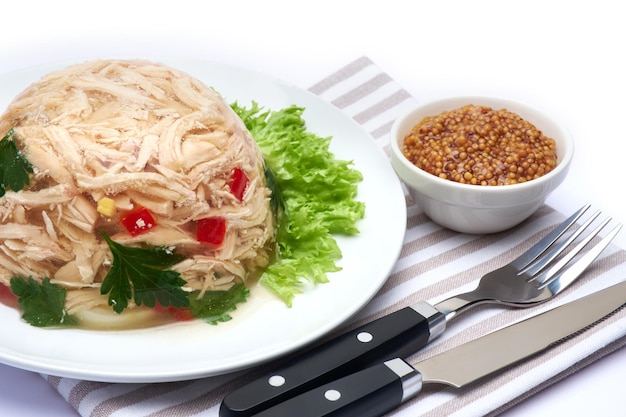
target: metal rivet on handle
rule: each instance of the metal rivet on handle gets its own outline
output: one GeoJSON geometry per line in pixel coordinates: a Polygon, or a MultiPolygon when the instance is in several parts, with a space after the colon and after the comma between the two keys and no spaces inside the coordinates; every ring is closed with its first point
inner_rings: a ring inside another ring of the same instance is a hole
{"type": "Polygon", "coordinates": [[[357,340],[363,343],[367,343],[372,341],[373,339],[373,335],[367,332],[361,332],[357,334],[357,340]]]}
{"type": "Polygon", "coordinates": [[[275,387],[279,387],[285,384],[286,381],[284,377],[279,375],[273,375],[275,376],[271,376],[268,381],[270,385],[275,387]]]}
{"type": "Polygon", "coordinates": [[[327,400],[332,401],[336,401],[340,399],[341,398],[341,394],[339,391],[331,389],[332,390],[327,390],[324,395],[327,400]]]}

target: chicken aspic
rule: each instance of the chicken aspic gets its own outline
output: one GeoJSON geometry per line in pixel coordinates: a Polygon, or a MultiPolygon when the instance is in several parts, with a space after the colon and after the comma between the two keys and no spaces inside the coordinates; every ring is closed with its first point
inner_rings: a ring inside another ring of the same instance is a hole
{"type": "MultiPolygon", "coordinates": [[[[183,291],[195,291],[200,298],[208,291],[227,289],[235,283],[241,283],[268,264],[271,257],[274,222],[261,152],[242,122],[216,91],[184,73],[164,65],[138,60],[95,60],[48,74],[17,96],[0,119],[0,137],[13,141],[20,157],[24,159],[29,181],[20,190],[7,185],[0,200],[0,283],[9,286],[13,277],[32,278],[39,283],[46,280],[65,289],[67,314],[74,314],[100,306],[110,307],[111,301],[100,290],[103,280],[111,268],[113,257],[107,239],[125,247],[168,247],[180,256],[168,269],[177,272],[184,281],[183,291]]],[[[136,307],[131,298],[127,309],[136,307]]]]}

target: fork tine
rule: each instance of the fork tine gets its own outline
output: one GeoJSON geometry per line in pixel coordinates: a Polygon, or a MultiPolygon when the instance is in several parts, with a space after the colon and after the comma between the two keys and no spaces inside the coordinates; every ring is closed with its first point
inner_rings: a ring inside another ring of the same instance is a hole
{"type": "Polygon", "coordinates": [[[528,281],[538,280],[542,283],[548,282],[572,260],[608,223],[612,219],[607,218],[572,249],[555,264],[542,274],[535,276],[531,276],[528,281]]]}
{"type": "Polygon", "coordinates": [[[549,248],[579,219],[590,206],[588,203],[573,214],[530,248],[509,264],[510,266],[519,271],[525,268],[542,254],[549,248]]]}
{"type": "MultiPolygon", "coordinates": [[[[544,288],[548,286],[553,294],[557,293],[568,286],[580,276],[588,267],[604,250],[616,236],[622,227],[622,224],[618,224],[597,244],[570,266],[561,271],[557,274],[546,280],[541,284],[540,289],[544,288]],[[553,284],[559,285],[553,289],[553,284]]],[[[600,225],[591,233],[589,237],[579,243],[573,251],[580,251],[608,222],[610,219],[600,225]]],[[[565,266],[566,262],[560,267],[565,266]]]]}
{"type": "MultiPolygon", "coordinates": [[[[599,215],[602,212],[597,211],[576,230],[572,233],[563,241],[549,251],[546,255],[542,256],[529,266],[522,271],[518,274],[524,273],[526,275],[534,276],[548,265],[561,254],[564,250],[570,246],[572,242],[578,238],[591,224],[599,215]]],[[[570,259],[576,254],[574,253],[569,259],[570,259]]],[[[595,233],[599,231],[598,229],[595,233]]]]}

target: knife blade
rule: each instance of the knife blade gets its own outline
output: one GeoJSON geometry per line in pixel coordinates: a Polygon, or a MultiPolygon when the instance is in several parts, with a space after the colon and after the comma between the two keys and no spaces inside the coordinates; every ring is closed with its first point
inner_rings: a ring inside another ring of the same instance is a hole
{"type": "Polygon", "coordinates": [[[418,394],[424,384],[437,383],[460,388],[545,350],[583,331],[626,306],[626,285],[625,281],[516,323],[412,365],[400,358],[395,358],[348,375],[294,397],[254,415],[260,417],[291,417],[295,415],[299,417],[344,416],[375,417],[386,413],[418,394]]]}
{"type": "MultiPolygon", "coordinates": [[[[415,352],[443,333],[446,328],[447,321],[456,315],[458,306],[451,305],[445,300],[437,304],[420,302],[403,308],[334,338],[300,355],[287,365],[275,370],[269,375],[258,378],[230,393],[224,400],[225,405],[222,417],[246,417],[312,388],[373,364],[397,357],[405,357],[415,352]]],[[[547,243],[557,240],[569,223],[579,218],[589,206],[587,205],[576,212],[541,240],[547,243]]]]}

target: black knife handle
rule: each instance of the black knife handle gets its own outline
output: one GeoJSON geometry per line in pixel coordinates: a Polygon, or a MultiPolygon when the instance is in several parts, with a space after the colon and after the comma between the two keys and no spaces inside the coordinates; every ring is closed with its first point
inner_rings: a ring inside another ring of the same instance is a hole
{"type": "Polygon", "coordinates": [[[247,417],[304,392],[374,364],[398,357],[405,357],[418,350],[446,329],[444,315],[427,303],[419,303],[413,306],[406,307],[337,337],[297,357],[288,365],[239,388],[226,396],[221,405],[219,417],[247,417]]]}
{"type": "Polygon", "coordinates": [[[360,371],[306,392],[255,415],[259,417],[321,417],[325,416],[342,417],[375,417],[382,416],[419,392],[422,385],[421,375],[412,367],[401,359],[392,360],[360,371]]]}

